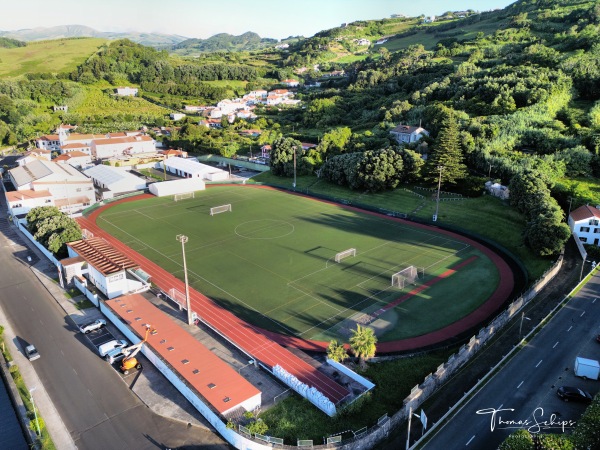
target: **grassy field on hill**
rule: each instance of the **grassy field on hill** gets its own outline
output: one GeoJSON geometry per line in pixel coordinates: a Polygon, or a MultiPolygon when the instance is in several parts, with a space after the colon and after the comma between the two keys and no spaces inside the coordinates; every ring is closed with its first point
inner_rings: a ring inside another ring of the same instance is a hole
{"type": "Polygon", "coordinates": [[[55,73],[72,71],[107,41],[99,38],[82,38],[80,39],[63,39],[34,42],[30,42],[24,47],[10,49],[0,48],[0,77],[17,77],[26,73],[55,73]]]}

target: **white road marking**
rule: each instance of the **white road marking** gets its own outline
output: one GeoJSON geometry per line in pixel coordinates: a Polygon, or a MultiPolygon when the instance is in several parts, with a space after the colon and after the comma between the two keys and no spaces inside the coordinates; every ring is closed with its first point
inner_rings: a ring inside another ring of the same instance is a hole
{"type": "Polygon", "coordinates": [[[567,331],[568,332],[574,327],[572,326],[570,326],[567,331]]]}
{"type": "Polygon", "coordinates": [[[524,382],[525,381],[521,381],[521,382],[517,387],[518,390],[522,385],[524,382]]]}
{"type": "Polygon", "coordinates": [[[466,444],[467,447],[475,437],[475,435],[473,435],[466,444]]]}
{"type": "Polygon", "coordinates": [[[581,318],[585,313],[585,311],[583,311],[580,316],[581,318]]]}
{"type": "Polygon", "coordinates": [[[559,343],[559,341],[557,341],[552,348],[554,349],[559,343]]]}

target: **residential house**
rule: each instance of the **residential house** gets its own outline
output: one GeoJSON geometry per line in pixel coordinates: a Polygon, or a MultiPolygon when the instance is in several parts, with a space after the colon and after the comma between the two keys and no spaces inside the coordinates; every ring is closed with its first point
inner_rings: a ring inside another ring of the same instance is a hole
{"type": "Polygon", "coordinates": [[[9,179],[17,191],[49,191],[53,197],[55,206],[68,214],[80,211],[91,204],[95,203],[95,194],[92,180],[68,164],[63,164],[42,160],[35,160],[28,164],[11,169],[8,173],[9,179]]]}
{"type": "Polygon", "coordinates": [[[188,154],[186,151],[171,149],[167,149],[169,150],[162,150],[157,152],[162,155],[163,155],[164,159],[167,159],[172,157],[176,157],[187,158],[188,154]]]}
{"type": "Polygon", "coordinates": [[[36,140],[36,144],[37,148],[45,150],[54,151],[60,151],[61,144],[59,134],[51,134],[49,135],[45,135],[41,136],[36,140]]]}
{"type": "Polygon", "coordinates": [[[59,163],[63,163],[68,164],[76,168],[85,169],[93,165],[91,155],[88,153],[76,150],[62,154],[53,160],[54,162],[59,163]]]}
{"type": "Polygon", "coordinates": [[[182,113],[170,113],[170,119],[176,121],[181,120],[186,117],[186,114],[182,113]]]}
{"type": "Polygon", "coordinates": [[[47,161],[51,161],[52,151],[43,149],[32,149],[24,154],[24,155],[16,160],[17,164],[20,166],[27,164],[37,159],[43,159],[47,161]]]}
{"type": "Polygon", "coordinates": [[[363,38],[359,39],[354,39],[354,43],[355,43],[360,46],[368,46],[371,44],[370,40],[363,38]]]}
{"type": "Polygon", "coordinates": [[[24,190],[7,192],[5,194],[7,202],[9,213],[11,216],[17,218],[25,216],[30,210],[36,207],[47,206],[54,206],[54,199],[49,190],[42,190],[36,191],[29,189],[24,190]]]}
{"type": "Polygon", "coordinates": [[[261,156],[264,158],[270,158],[270,153],[272,149],[272,146],[268,144],[265,144],[260,148],[261,152],[261,156]]]}
{"type": "Polygon", "coordinates": [[[587,244],[600,245],[600,210],[597,206],[595,207],[587,205],[584,205],[571,212],[568,219],[568,224],[572,232],[582,243],[587,244]]]}
{"type": "Polygon", "coordinates": [[[54,105],[53,107],[53,111],[55,112],[60,111],[68,112],[68,106],[66,105],[54,105]]]}
{"type": "Polygon", "coordinates": [[[137,96],[138,94],[138,90],[137,88],[125,87],[117,87],[115,90],[115,94],[121,96],[137,96]]]}
{"type": "Polygon", "coordinates": [[[407,125],[403,125],[401,124],[392,129],[390,133],[398,143],[411,143],[416,142],[424,136],[429,136],[429,132],[420,126],[416,127],[407,125]]]}
{"type": "Polygon", "coordinates": [[[298,80],[292,79],[286,79],[281,82],[281,83],[289,87],[298,87],[300,83],[299,82],[298,80]]]}
{"type": "Polygon", "coordinates": [[[70,143],[63,145],[60,149],[62,155],[67,154],[73,152],[77,152],[86,154],[91,156],[91,148],[90,144],[82,143],[70,143]]]}
{"type": "Polygon", "coordinates": [[[317,144],[312,143],[308,143],[302,142],[304,143],[301,143],[303,151],[304,150],[309,150],[317,147],[317,144]]]}

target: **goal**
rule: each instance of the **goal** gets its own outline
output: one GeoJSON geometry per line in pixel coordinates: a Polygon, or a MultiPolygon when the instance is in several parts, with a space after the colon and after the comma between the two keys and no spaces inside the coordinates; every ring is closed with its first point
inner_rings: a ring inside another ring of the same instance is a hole
{"type": "Polygon", "coordinates": [[[352,257],[356,256],[356,250],[355,248],[351,248],[344,251],[337,253],[334,258],[336,263],[338,263],[343,259],[352,256],[352,257]]]}
{"type": "Polygon", "coordinates": [[[174,197],[174,201],[178,201],[193,198],[195,198],[194,193],[195,192],[187,192],[185,193],[175,194],[174,197]]]}
{"type": "Polygon", "coordinates": [[[225,212],[231,212],[232,208],[231,204],[225,204],[227,205],[223,205],[210,208],[210,215],[213,216],[213,215],[225,212]]]}
{"type": "Polygon", "coordinates": [[[391,280],[391,285],[403,289],[406,284],[415,284],[419,277],[419,273],[418,269],[414,266],[410,266],[400,271],[393,274],[391,280]]]}

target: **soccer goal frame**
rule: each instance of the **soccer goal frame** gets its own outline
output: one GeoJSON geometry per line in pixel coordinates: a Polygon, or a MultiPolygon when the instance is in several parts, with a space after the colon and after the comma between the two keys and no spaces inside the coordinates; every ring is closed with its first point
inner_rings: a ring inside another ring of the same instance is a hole
{"type": "Polygon", "coordinates": [[[175,202],[187,199],[194,198],[195,198],[194,192],[193,191],[191,192],[187,192],[183,193],[175,194],[173,199],[175,202]]]}
{"type": "Polygon", "coordinates": [[[351,248],[340,252],[336,253],[334,259],[336,263],[339,263],[344,259],[348,257],[355,257],[356,255],[356,250],[355,248],[351,248]]]}
{"type": "Polygon", "coordinates": [[[391,286],[396,287],[402,289],[408,284],[415,284],[420,277],[419,275],[424,276],[424,268],[419,269],[412,265],[396,273],[392,274],[391,281],[391,286]]]}
{"type": "Polygon", "coordinates": [[[227,205],[222,205],[210,208],[210,215],[212,216],[220,213],[227,212],[231,212],[232,210],[232,205],[230,204],[225,204],[227,205]]]}

